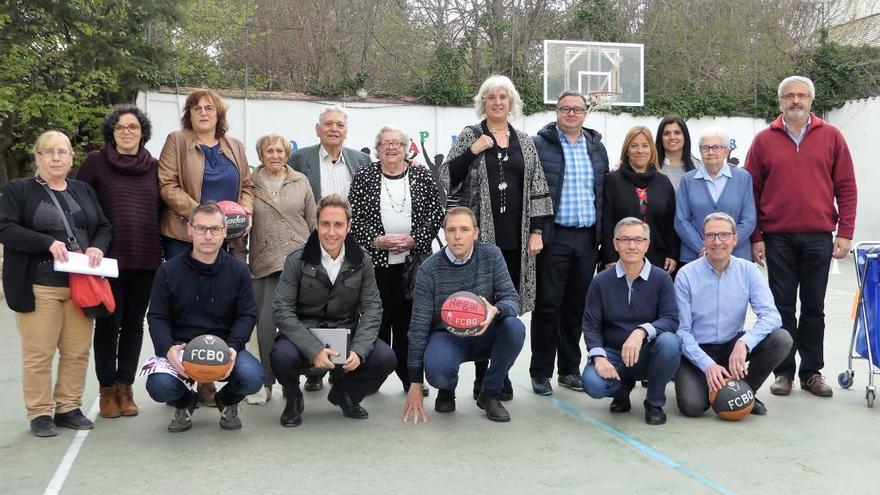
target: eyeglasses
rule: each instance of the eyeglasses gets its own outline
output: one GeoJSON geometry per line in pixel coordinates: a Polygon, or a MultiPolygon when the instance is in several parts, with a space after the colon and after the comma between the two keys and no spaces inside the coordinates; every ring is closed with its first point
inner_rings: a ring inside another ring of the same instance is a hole
{"type": "Polygon", "coordinates": [[[648,241],[648,239],[644,237],[618,237],[614,239],[621,244],[633,244],[640,245],[648,241]]]}
{"type": "Polygon", "coordinates": [[[796,97],[801,100],[809,99],[810,95],[807,93],[787,93],[783,95],[782,94],[782,99],[787,100],[791,100],[795,98],[796,97]]]}
{"type": "Polygon", "coordinates": [[[699,148],[701,152],[719,152],[727,148],[727,146],[721,145],[700,145],[699,148]]]}
{"type": "Polygon", "coordinates": [[[384,141],[379,144],[380,149],[381,148],[386,148],[384,149],[393,148],[399,148],[403,146],[403,143],[399,141],[384,141]]]}
{"type": "Polygon", "coordinates": [[[60,158],[65,158],[72,155],[72,151],[68,149],[59,148],[57,149],[45,149],[37,151],[37,155],[38,154],[45,157],[49,157],[53,156],[57,154],[60,158]]]}
{"type": "Polygon", "coordinates": [[[194,225],[190,224],[196,234],[200,235],[204,235],[209,232],[210,232],[212,236],[218,236],[223,233],[226,227],[224,226],[212,226],[210,227],[202,225],[194,225]]]}
{"type": "Polygon", "coordinates": [[[123,134],[128,133],[133,134],[140,131],[141,127],[138,125],[133,124],[126,126],[118,125],[114,127],[114,132],[117,134],[123,134]]]}
{"type": "Polygon", "coordinates": [[[582,107],[563,106],[558,108],[557,107],[557,111],[563,114],[571,114],[580,115],[586,113],[586,109],[582,107]]]}
{"type": "Polygon", "coordinates": [[[202,106],[198,105],[194,105],[190,107],[191,112],[198,114],[203,111],[207,114],[212,114],[216,111],[216,107],[212,105],[206,105],[202,106]]]}
{"type": "Polygon", "coordinates": [[[731,232],[721,232],[717,233],[704,233],[703,237],[705,241],[713,242],[717,239],[723,242],[730,240],[734,234],[731,232]]]}

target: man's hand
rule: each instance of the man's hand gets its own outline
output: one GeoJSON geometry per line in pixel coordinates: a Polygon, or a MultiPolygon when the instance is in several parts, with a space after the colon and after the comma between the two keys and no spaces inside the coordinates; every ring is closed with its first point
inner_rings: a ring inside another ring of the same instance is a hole
{"type": "Polygon", "coordinates": [[[598,375],[604,379],[621,380],[614,366],[603,356],[597,356],[593,358],[594,366],[598,375]]]}
{"type": "Polygon", "coordinates": [[[529,237],[527,249],[527,256],[536,256],[542,251],[543,247],[543,241],[542,234],[536,233],[531,233],[529,237]]]}
{"type": "Polygon", "coordinates": [[[707,369],[706,374],[707,383],[710,391],[717,391],[724,386],[726,380],[730,378],[730,375],[724,367],[717,364],[713,364],[707,369]]]}
{"type": "Polygon", "coordinates": [[[765,241],[759,241],[752,244],[752,253],[753,261],[762,267],[765,266],[765,257],[766,253],[765,248],[765,241]]]}
{"type": "Polygon", "coordinates": [[[324,348],[319,351],[313,356],[312,361],[314,367],[318,368],[331,369],[335,367],[334,363],[330,359],[330,357],[335,357],[339,355],[339,353],[329,348],[324,348]]]}
{"type": "Polygon", "coordinates": [[[418,424],[420,419],[426,424],[428,420],[423,404],[423,391],[421,383],[411,383],[406,396],[406,402],[403,411],[403,422],[408,422],[409,415],[412,413],[413,423],[418,424]]]}
{"type": "Polygon", "coordinates": [[[228,351],[230,355],[230,365],[227,371],[218,381],[222,381],[228,378],[234,368],[236,360],[237,355],[237,351],[233,348],[229,347],[228,351]]]}
{"type": "Polygon", "coordinates": [[[483,334],[487,329],[497,315],[499,311],[494,305],[490,304],[486,298],[482,296],[480,296],[483,302],[487,309],[487,313],[486,318],[481,325],[480,330],[476,332],[473,336],[479,336],[483,334]]]}
{"type": "Polygon", "coordinates": [[[670,273],[674,272],[677,266],[677,262],[674,260],[670,258],[665,258],[664,266],[664,270],[665,270],[669,273],[670,273]]]}
{"type": "Polygon", "coordinates": [[[635,329],[634,329],[624,343],[621,349],[621,357],[625,366],[630,367],[634,366],[638,361],[641,348],[645,338],[647,337],[647,332],[640,327],[635,329]]]}
{"type": "Polygon", "coordinates": [[[852,240],[840,237],[836,237],[834,241],[832,256],[837,259],[842,259],[846,257],[851,248],[851,241],[852,240]]]}
{"type": "Polygon", "coordinates": [[[88,255],[89,261],[89,267],[94,268],[99,266],[103,258],[103,252],[99,249],[94,247],[90,247],[85,250],[84,254],[88,255]]]}
{"type": "Polygon", "coordinates": [[[68,258],[66,245],[64,242],[56,240],[50,245],[49,250],[55,260],[61,262],[67,262],[68,258]]]}
{"type": "Polygon", "coordinates": [[[165,356],[179,376],[186,379],[191,379],[186,372],[178,356],[185,348],[187,344],[180,344],[170,347],[165,356]]]}
{"type": "Polygon", "coordinates": [[[494,141],[491,136],[485,134],[480,136],[471,146],[471,151],[474,155],[478,155],[484,151],[494,146],[494,141]]]}
{"type": "Polygon", "coordinates": [[[342,368],[348,372],[356,370],[361,364],[361,360],[359,355],[355,351],[350,351],[349,356],[342,368]]]}
{"type": "Polygon", "coordinates": [[[746,344],[742,340],[738,340],[735,345],[729,357],[729,364],[728,369],[731,376],[737,379],[744,379],[748,373],[748,370],[746,364],[746,359],[748,352],[746,344]]]}

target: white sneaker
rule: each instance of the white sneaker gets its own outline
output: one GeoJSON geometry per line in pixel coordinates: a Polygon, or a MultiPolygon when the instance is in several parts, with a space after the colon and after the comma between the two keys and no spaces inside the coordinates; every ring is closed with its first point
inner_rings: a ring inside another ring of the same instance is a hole
{"type": "Polygon", "coordinates": [[[247,403],[251,405],[265,405],[269,399],[270,394],[264,386],[257,393],[247,396],[246,399],[247,403]]]}

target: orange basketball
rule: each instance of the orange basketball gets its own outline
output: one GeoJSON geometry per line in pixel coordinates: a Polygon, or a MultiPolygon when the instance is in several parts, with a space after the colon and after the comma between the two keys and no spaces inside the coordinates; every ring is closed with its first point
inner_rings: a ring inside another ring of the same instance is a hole
{"type": "Polygon", "coordinates": [[[191,340],[185,347],[182,364],[187,374],[193,379],[199,382],[213,382],[221,379],[231,367],[229,347],[222,338],[212,335],[201,335],[191,340]]]}
{"type": "Polygon", "coordinates": [[[720,418],[730,421],[739,421],[751,413],[755,403],[754,393],[750,387],[745,381],[737,379],[732,379],[727,381],[721,389],[716,392],[709,391],[709,400],[712,408],[720,418]]]}

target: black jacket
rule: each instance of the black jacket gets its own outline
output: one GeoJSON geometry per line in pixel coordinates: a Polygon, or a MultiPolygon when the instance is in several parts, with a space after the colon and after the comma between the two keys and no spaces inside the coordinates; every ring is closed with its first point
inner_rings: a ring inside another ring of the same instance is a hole
{"type": "MultiPolygon", "coordinates": [[[[551,122],[541,129],[533,138],[550,192],[554,212],[558,213],[563,183],[565,168],[564,154],[555,122],[551,122]]],[[[601,141],[601,134],[592,129],[582,128],[586,140],[587,150],[593,169],[596,219],[595,228],[595,241],[597,245],[602,238],[603,193],[605,176],[608,172],[609,164],[607,152],[601,141]]],[[[543,235],[544,242],[548,244],[552,242],[555,223],[555,213],[544,220],[543,235]]]]}
{"type": "MultiPolygon", "coordinates": [[[[8,305],[15,312],[31,312],[35,310],[35,301],[33,291],[34,270],[36,263],[51,256],[48,249],[54,241],[59,240],[50,235],[32,230],[34,214],[41,202],[47,202],[55,208],[45,188],[32,177],[9,181],[0,200],[0,241],[4,246],[3,275],[3,285],[8,305]]],[[[84,182],[67,179],[67,189],[81,207],[86,216],[88,239],[77,239],[86,246],[80,246],[84,251],[86,247],[96,247],[106,254],[111,240],[111,225],[102,210],[92,187],[84,182]]]]}
{"type": "Polygon", "coordinates": [[[316,231],[311,234],[304,246],[288,255],[276,289],[273,304],[275,323],[280,332],[276,338],[288,338],[309,360],[323,348],[321,342],[309,332],[308,328],[347,328],[352,330],[350,349],[358,354],[362,361],[368,357],[373,348],[381,324],[382,306],[375,278],[374,268],[370,258],[361,248],[350,234],[345,240],[345,255],[338,275],[333,285],[322,264],[320,242],[316,231]]]}

